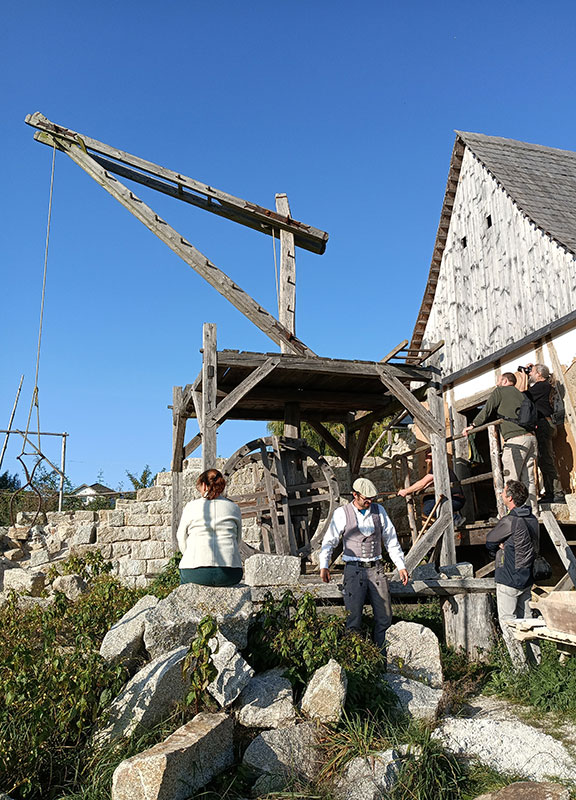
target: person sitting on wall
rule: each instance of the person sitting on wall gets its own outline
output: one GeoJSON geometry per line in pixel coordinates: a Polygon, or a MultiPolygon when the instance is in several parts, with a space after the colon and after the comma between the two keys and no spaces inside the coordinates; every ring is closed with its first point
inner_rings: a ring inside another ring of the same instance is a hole
{"type": "Polygon", "coordinates": [[[497,419],[501,419],[500,430],[504,443],[502,455],[504,478],[522,482],[528,487],[529,501],[533,510],[537,510],[535,475],[536,435],[521,426],[515,421],[525,396],[516,387],[516,374],[506,371],[499,379],[496,387],[490,394],[484,407],[476,416],[470,425],[462,431],[466,436],[476,427],[497,419]]]}
{"type": "Polygon", "coordinates": [[[556,390],[550,381],[550,371],[545,364],[532,364],[529,375],[530,384],[526,391],[536,407],[538,417],[536,432],[536,436],[538,451],[538,465],[542,474],[544,486],[544,492],[538,500],[543,503],[565,503],[564,491],[560,482],[555,461],[553,442],[557,432],[556,426],[552,420],[553,412],[553,401],[556,390]]]}
{"type": "MultiPolygon", "coordinates": [[[[431,450],[425,454],[426,474],[419,480],[407,487],[401,489],[397,492],[398,496],[404,497],[422,492],[433,488],[434,481],[432,455],[431,450]]],[[[449,468],[449,472],[451,491],[451,496],[454,525],[457,527],[463,524],[465,519],[460,512],[465,503],[465,498],[461,486],[457,477],[453,470],[449,468]]],[[[423,515],[428,516],[432,511],[436,502],[435,493],[427,493],[423,497],[422,507],[423,515]]]]}
{"type": "Polygon", "coordinates": [[[194,583],[209,586],[230,586],[238,584],[242,578],[242,567],[239,548],[241,540],[242,520],[239,506],[222,496],[226,483],[222,473],[215,469],[208,469],[199,476],[196,487],[202,496],[186,504],[183,510],[177,533],[178,546],[183,555],[179,565],[181,584],[194,583]]]}
{"type": "MultiPolygon", "coordinates": [[[[538,550],[539,534],[539,524],[528,503],[528,491],[525,485],[519,481],[508,480],[501,495],[509,511],[486,536],[486,547],[495,560],[496,597],[498,616],[503,638],[514,666],[518,668],[526,668],[527,658],[521,642],[515,638],[507,620],[520,619],[533,616],[529,605],[533,580],[532,567],[538,550]]],[[[527,650],[530,660],[536,662],[539,657],[539,647],[529,644],[527,650]]]]}

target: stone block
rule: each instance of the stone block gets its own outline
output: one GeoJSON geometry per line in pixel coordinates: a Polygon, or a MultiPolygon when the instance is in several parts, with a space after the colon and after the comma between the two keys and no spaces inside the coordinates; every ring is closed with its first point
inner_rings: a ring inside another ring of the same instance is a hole
{"type": "Polygon", "coordinates": [[[284,727],[294,723],[296,718],[296,710],[293,704],[293,695],[291,683],[283,675],[284,669],[273,669],[260,674],[253,677],[239,697],[237,708],[237,721],[245,727],[270,728],[284,727]]]}
{"type": "Polygon", "coordinates": [[[417,566],[412,570],[411,577],[412,581],[421,580],[437,580],[441,577],[433,564],[422,564],[417,566]]]}
{"type": "Polygon", "coordinates": [[[143,502],[139,502],[135,500],[127,499],[119,499],[116,503],[116,509],[124,511],[128,513],[137,514],[142,514],[147,513],[147,504],[143,502]]]}
{"type": "Polygon", "coordinates": [[[88,510],[77,510],[73,512],[73,519],[74,523],[85,523],[92,522],[96,521],[96,512],[88,510]]]}
{"type": "Polygon", "coordinates": [[[232,718],[223,713],[215,714],[201,713],[176,731],[164,741],[145,751],[122,762],[116,769],[113,776],[111,800],[137,800],[142,797],[148,800],[186,800],[222,772],[232,766],[234,759],[232,718]]]}
{"type": "Polygon", "coordinates": [[[146,560],[146,576],[152,577],[157,575],[161,573],[169,562],[169,558],[165,557],[160,559],[150,559],[146,560]]]}
{"type": "Polygon", "coordinates": [[[4,551],[3,556],[7,559],[11,561],[18,561],[24,559],[26,555],[21,548],[14,548],[9,550],[4,551]]]}
{"type": "Polygon", "coordinates": [[[245,582],[252,586],[268,586],[293,585],[298,584],[301,570],[301,559],[295,556],[267,554],[258,554],[249,557],[245,562],[245,582]]]}
{"type": "Polygon", "coordinates": [[[56,511],[54,512],[47,512],[46,514],[47,522],[50,524],[59,525],[63,524],[68,526],[71,522],[73,512],[67,511],[56,511]]]}
{"type": "Polygon", "coordinates": [[[148,540],[150,537],[150,526],[142,527],[125,526],[121,527],[108,527],[101,529],[98,533],[98,542],[112,543],[123,541],[137,541],[148,540]]]}
{"type": "Polygon", "coordinates": [[[345,671],[335,659],[330,659],[327,664],[317,670],[309,682],[301,701],[301,709],[304,714],[321,722],[336,722],[340,719],[346,699],[347,687],[347,679],[345,671]]]}
{"type": "Polygon", "coordinates": [[[462,562],[462,563],[440,566],[439,570],[441,578],[474,578],[474,568],[472,564],[467,562],[462,562]]]}
{"type": "Polygon", "coordinates": [[[46,522],[46,516],[44,512],[24,511],[18,511],[16,517],[16,525],[19,526],[41,525],[46,522]]]}
{"type": "Polygon", "coordinates": [[[421,682],[412,680],[401,675],[388,673],[384,678],[398,699],[399,705],[414,718],[431,721],[436,719],[443,692],[442,688],[433,688],[421,682]]]}
{"type": "Polygon", "coordinates": [[[339,800],[379,800],[386,797],[397,781],[401,765],[401,760],[398,752],[392,748],[383,752],[375,753],[368,758],[356,757],[349,762],[341,779],[337,782],[335,795],[339,800]]]}
{"type": "Polygon", "coordinates": [[[84,594],[88,592],[88,586],[85,580],[78,575],[73,574],[71,575],[62,575],[55,578],[52,584],[53,590],[63,593],[68,599],[74,602],[75,601],[84,594]]]}
{"type": "Polygon", "coordinates": [[[171,526],[164,526],[159,528],[155,528],[150,532],[151,538],[157,541],[163,541],[172,544],[172,531],[171,526]]]}
{"type": "Polygon", "coordinates": [[[8,570],[4,574],[4,591],[12,590],[19,593],[29,594],[33,596],[39,596],[44,589],[46,581],[44,572],[38,571],[34,571],[27,569],[16,568],[8,570]]]}
{"type": "Polygon", "coordinates": [[[154,486],[152,487],[144,488],[137,490],[137,501],[154,501],[163,500],[165,495],[164,490],[162,486],[154,486]]]}
{"type": "Polygon", "coordinates": [[[164,558],[166,554],[164,542],[159,541],[146,541],[142,542],[135,542],[132,546],[132,557],[136,559],[157,559],[164,558]]]}
{"type": "Polygon", "coordinates": [[[160,526],[164,523],[161,515],[154,515],[146,513],[131,513],[128,509],[126,512],[126,525],[131,526],[160,526]]]}
{"type": "Polygon", "coordinates": [[[29,530],[30,530],[28,526],[20,526],[16,525],[9,528],[9,537],[14,540],[19,541],[24,541],[28,540],[29,536],[29,530]]]}
{"type": "Polygon", "coordinates": [[[143,560],[136,560],[132,558],[123,558],[118,561],[118,574],[121,576],[131,576],[144,575],[146,570],[146,562],[143,560]]]}
{"type": "Polygon", "coordinates": [[[39,549],[31,552],[29,558],[26,563],[27,567],[32,568],[40,568],[46,566],[50,563],[51,558],[49,552],[45,549],[39,549]]]}
{"type": "Polygon", "coordinates": [[[386,633],[388,668],[390,672],[399,672],[406,677],[423,682],[434,688],[441,688],[443,683],[443,677],[438,639],[431,629],[416,623],[401,621],[389,627],[386,633]]]}
{"type": "Polygon", "coordinates": [[[154,501],[147,503],[148,507],[149,514],[171,515],[172,507],[171,501],[166,499],[154,501]]]}
{"type": "Polygon", "coordinates": [[[309,722],[290,727],[264,731],[255,738],[245,751],[243,759],[244,764],[262,773],[286,775],[290,777],[297,777],[307,780],[313,780],[317,775],[321,765],[321,758],[318,748],[318,729],[316,723],[309,722]]]}
{"type": "Polygon", "coordinates": [[[71,543],[74,545],[79,545],[94,544],[96,541],[96,531],[97,529],[95,524],[82,524],[75,528],[75,531],[71,543]]]}
{"type": "Polygon", "coordinates": [[[156,486],[172,486],[172,472],[161,472],[156,475],[155,482],[156,486]]]}
{"type": "Polygon", "coordinates": [[[182,675],[182,663],[188,651],[188,647],[180,647],[155,659],[138,671],[112,703],[106,713],[107,725],[95,734],[96,745],[103,745],[113,740],[128,737],[137,730],[151,728],[169,716],[175,703],[180,702],[184,697],[186,685],[182,675]]]}
{"type": "Polygon", "coordinates": [[[237,647],[219,633],[210,643],[213,652],[212,659],[214,666],[218,671],[217,677],[208,685],[207,690],[222,707],[227,707],[235,701],[254,675],[254,671],[239,653],[237,647]]]}
{"type": "Polygon", "coordinates": [[[241,650],[246,647],[248,630],[253,610],[250,588],[243,585],[228,587],[207,587],[194,584],[185,584],[178,587],[160,602],[147,621],[144,637],[146,647],[152,658],[183,644],[188,644],[195,635],[199,621],[206,615],[214,616],[219,626],[220,632],[241,650]]]}
{"type": "Polygon", "coordinates": [[[125,515],[123,511],[115,509],[113,510],[103,510],[98,512],[99,520],[102,527],[114,527],[123,526],[125,523],[125,515]]]}
{"type": "Polygon", "coordinates": [[[112,663],[123,663],[131,670],[144,655],[144,648],[143,637],[146,615],[158,604],[159,599],[151,594],[142,598],[117,622],[112,626],[103,639],[100,649],[100,655],[106,660],[112,663]]]}
{"type": "Polygon", "coordinates": [[[110,556],[107,558],[113,558],[118,559],[122,557],[130,554],[132,549],[132,542],[123,541],[121,542],[115,542],[111,544],[103,544],[99,545],[102,551],[106,548],[110,548],[110,556]]]}

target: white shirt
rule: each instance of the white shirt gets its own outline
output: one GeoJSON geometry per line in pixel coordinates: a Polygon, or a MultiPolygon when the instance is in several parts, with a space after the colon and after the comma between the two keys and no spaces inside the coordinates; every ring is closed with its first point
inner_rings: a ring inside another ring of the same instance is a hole
{"type": "MultiPolygon", "coordinates": [[[[328,569],[331,559],[332,551],[339,542],[346,527],[346,516],[344,506],[340,506],[335,511],[329,527],[324,536],[319,558],[319,565],[321,569],[328,569]]],[[[382,505],[376,503],[379,514],[382,530],[382,543],[397,569],[405,569],[404,555],[394,526],[382,505]]],[[[368,537],[374,533],[374,524],[370,508],[364,513],[352,504],[355,512],[360,533],[368,537]]],[[[342,556],[343,561],[352,561],[358,559],[346,556],[342,556]]]]}

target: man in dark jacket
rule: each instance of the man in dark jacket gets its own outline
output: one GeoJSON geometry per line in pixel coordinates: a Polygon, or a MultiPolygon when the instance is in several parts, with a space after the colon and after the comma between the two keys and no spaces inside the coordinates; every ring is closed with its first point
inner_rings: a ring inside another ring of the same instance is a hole
{"type": "MultiPolygon", "coordinates": [[[[539,524],[530,507],[526,503],[528,499],[528,491],[524,484],[518,481],[508,480],[501,495],[509,511],[487,535],[486,547],[495,558],[496,595],[498,616],[504,640],[514,666],[524,668],[528,663],[521,643],[515,638],[506,621],[533,616],[529,604],[533,580],[532,567],[538,549],[539,533],[539,524]]],[[[531,660],[538,661],[539,648],[528,644],[528,653],[531,660]]]]}
{"type": "Polygon", "coordinates": [[[556,426],[553,421],[553,401],[555,389],[550,382],[550,372],[547,366],[543,364],[533,364],[529,375],[530,385],[526,392],[535,404],[538,415],[536,434],[538,453],[538,465],[542,474],[544,486],[544,493],[540,498],[540,502],[551,503],[565,503],[564,491],[560,482],[556,466],[553,443],[556,435],[556,426]]]}

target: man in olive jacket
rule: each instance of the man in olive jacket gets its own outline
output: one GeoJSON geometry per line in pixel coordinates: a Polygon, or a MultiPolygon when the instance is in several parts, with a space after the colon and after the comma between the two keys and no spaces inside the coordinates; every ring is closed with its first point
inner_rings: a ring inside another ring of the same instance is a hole
{"type": "Polygon", "coordinates": [[[536,439],[535,434],[520,426],[515,420],[525,395],[516,388],[516,377],[514,373],[507,372],[502,374],[495,389],[490,394],[484,407],[476,416],[471,425],[462,431],[467,435],[476,427],[497,419],[501,419],[500,432],[504,441],[502,456],[504,478],[524,483],[528,487],[529,499],[533,511],[537,511],[535,476],[536,439]]]}
{"type": "MultiPolygon", "coordinates": [[[[486,547],[495,558],[495,571],[496,593],[498,616],[504,640],[514,666],[518,668],[526,668],[527,658],[521,643],[515,637],[506,620],[520,619],[533,616],[529,604],[533,582],[532,567],[538,549],[539,535],[539,523],[527,504],[528,492],[524,484],[518,481],[508,480],[501,495],[509,511],[487,535],[486,547]]],[[[537,661],[539,656],[539,647],[528,645],[528,655],[531,660],[537,661]]]]}

